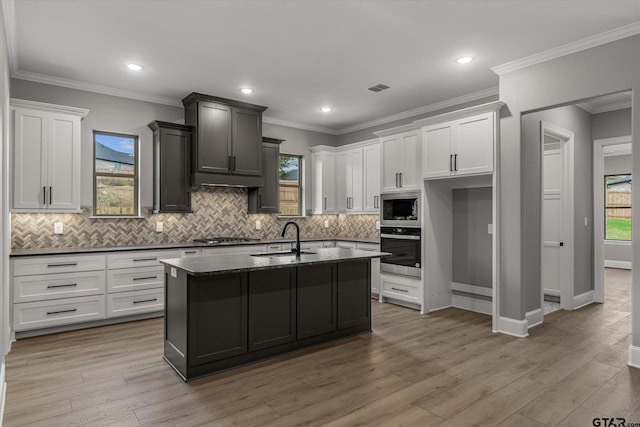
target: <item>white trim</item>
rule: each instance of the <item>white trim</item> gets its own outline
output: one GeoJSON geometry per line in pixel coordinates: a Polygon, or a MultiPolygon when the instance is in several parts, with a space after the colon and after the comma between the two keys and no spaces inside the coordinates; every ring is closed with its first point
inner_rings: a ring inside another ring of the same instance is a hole
{"type": "Polygon", "coordinates": [[[340,135],[340,132],[337,130],[332,128],[314,125],[307,124],[285,120],[263,115],[262,119],[263,123],[300,129],[310,131],[323,133],[333,135],[340,135]]]}
{"type": "Polygon", "coordinates": [[[497,96],[499,91],[497,86],[449,99],[406,111],[387,116],[381,118],[342,128],[338,130],[338,135],[344,134],[396,121],[439,110],[474,101],[492,96],[497,96]]]}
{"type": "Polygon", "coordinates": [[[531,328],[539,325],[543,323],[544,315],[542,308],[540,308],[527,312],[525,316],[527,322],[528,328],[531,328]]]}
{"type": "Polygon", "coordinates": [[[598,114],[608,112],[615,111],[628,108],[631,108],[631,99],[627,100],[623,100],[606,104],[601,106],[593,107],[589,106],[588,103],[579,103],[575,105],[592,114],[598,114]]]}
{"type": "MultiPolygon", "coordinates": [[[[622,144],[627,144],[632,142],[632,136],[627,136],[618,137],[594,140],[593,165],[593,184],[594,194],[593,201],[594,223],[593,229],[594,253],[594,302],[604,303],[605,291],[604,268],[609,261],[605,261],[604,248],[605,248],[604,231],[604,182],[602,178],[604,175],[604,155],[605,147],[622,144]]],[[[615,244],[629,244],[632,242],[620,242],[615,244]]]]}
{"type": "Polygon", "coordinates": [[[6,393],[7,388],[6,379],[6,374],[5,370],[7,365],[3,362],[0,366],[0,426],[4,425],[3,424],[3,420],[5,411],[6,393]]]}
{"type": "Polygon", "coordinates": [[[636,22],[598,34],[573,42],[506,63],[491,68],[492,71],[500,76],[504,74],[508,73],[551,60],[565,56],[588,49],[618,40],[638,34],[640,34],[640,22],[636,22]]]}
{"type": "Polygon", "coordinates": [[[327,151],[333,152],[338,151],[338,147],[323,145],[317,145],[309,148],[309,149],[312,153],[316,152],[327,151]]]}
{"type": "Polygon", "coordinates": [[[82,119],[86,118],[90,110],[83,108],[67,106],[20,99],[10,98],[10,108],[22,108],[44,110],[44,111],[60,113],[60,112],[72,115],[80,116],[82,119]]]}
{"type": "Polygon", "coordinates": [[[504,317],[500,316],[497,321],[497,328],[493,331],[517,337],[523,338],[528,336],[528,323],[526,319],[522,320],[518,320],[504,317]]]}
{"type": "Polygon", "coordinates": [[[543,294],[546,295],[561,297],[561,291],[552,289],[543,288],[543,294]]]}
{"type": "Polygon", "coordinates": [[[484,299],[478,299],[467,296],[452,294],[451,299],[451,306],[457,308],[475,312],[492,316],[492,301],[482,300],[484,299]]]}
{"type": "Polygon", "coordinates": [[[576,296],[574,296],[573,308],[574,306],[573,310],[576,310],[584,307],[595,302],[594,297],[594,291],[592,290],[576,296]]]}
{"type": "Polygon", "coordinates": [[[627,365],[636,368],[640,368],[640,347],[631,345],[629,347],[629,357],[627,365]]]}
{"type": "Polygon", "coordinates": [[[632,268],[632,262],[626,261],[608,260],[604,260],[604,267],[631,270],[632,268]]]}
{"type": "Polygon", "coordinates": [[[15,4],[14,0],[2,0],[2,12],[4,20],[6,40],[7,45],[10,75],[13,75],[15,69],[17,69],[17,57],[16,48],[17,40],[15,12],[15,4]]]}
{"type": "Polygon", "coordinates": [[[451,289],[457,291],[463,292],[490,297],[492,297],[493,293],[493,289],[485,287],[474,285],[460,283],[456,282],[451,282],[451,289]]]}
{"type": "Polygon", "coordinates": [[[446,309],[454,307],[451,305],[445,305],[440,307],[429,309],[428,313],[430,313],[443,310],[446,309]]]}

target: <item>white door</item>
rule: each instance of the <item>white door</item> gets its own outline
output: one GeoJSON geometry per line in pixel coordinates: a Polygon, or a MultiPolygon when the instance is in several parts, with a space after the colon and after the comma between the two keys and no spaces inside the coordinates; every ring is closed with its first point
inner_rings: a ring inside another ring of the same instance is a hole
{"type": "Polygon", "coordinates": [[[352,176],[351,179],[351,188],[350,195],[351,199],[349,201],[350,207],[349,211],[354,212],[363,212],[363,153],[362,148],[358,148],[349,151],[349,163],[352,176]]]}
{"type": "Polygon", "coordinates": [[[13,209],[42,209],[46,207],[48,201],[46,197],[47,171],[48,162],[47,157],[47,114],[39,111],[16,108],[14,114],[14,166],[13,170],[14,178],[13,209]]]}
{"type": "Polygon", "coordinates": [[[335,153],[323,152],[322,155],[322,199],[323,213],[336,213],[336,205],[335,184],[336,176],[335,153]]]}
{"type": "Polygon", "coordinates": [[[78,170],[80,170],[80,118],[61,114],[50,114],[49,118],[48,165],[48,186],[47,201],[50,209],[78,209],[80,205],[80,187],[78,170]]]}
{"type": "Polygon", "coordinates": [[[379,212],[380,177],[380,144],[375,144],[370,146],[364,147],[363,151],[364,167],[364,183],[363,210],[366,212],[379,212]]]}
{"type": "Polygon", "coordinates": [[[443,124],[423,129],[423,178],[438,178],[450,176],[453,166],[452,148],[454,135],[454,127],[450,124],[443,124]]]}
{"type": "Polygon", "coordinates": [[[352,171],[350,165],[349,152],[341,152],[336,155],[336,204],[339,212],[346,212],[349,208],[350,205],[348,201],[349,197],[351,197],[352,189],[351,191],[352,183],[352,171]]]}
{"type": "Polygon", "coordinates": [[[383,155],[382,164],[383,177],[382,190],[385,191],[396,191],[399,189],[400,155],[401,145],[400,136],[396,135],[382,139],[381,143],[383,155]]]}
{"type": "Polygon", "coordinates": [[[399,171],[400,173],[400,187],[405,190],[419,189],[419,186],[421,173],[420,162],[420,130],[410,132],[406,133],[401,136],[401,167],[399,171]]]}
{"type": "Polygon", "coordinates": [[[456,175],[488,173],[493,171],[494,146],[493,142],[494,136],[493,125],[494,127],[494,113],[487,113],[457,122],[458,134],[456,147],[453,151],[454,157],[454,170],[456,175]]]}

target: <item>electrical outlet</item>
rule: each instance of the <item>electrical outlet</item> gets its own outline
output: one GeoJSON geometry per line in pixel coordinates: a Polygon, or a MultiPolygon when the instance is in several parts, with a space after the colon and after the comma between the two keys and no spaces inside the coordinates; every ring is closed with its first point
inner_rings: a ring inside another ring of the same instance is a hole
{"type": "Polygon", "coordinates": [[[380,228],[380,221],[376,221],[375,226],[376,230],[379,230],[380,228]]]}
{"type": "Polygon", "coordinates": [[[584,225],[585,227],[588,226],[588,219],[586,216],[584,219],[584,225]]]}
{"type": "Polygon", "coordinates": [[[324,228],[329,228],[329,220],[324,220],[324,228]]]}
{"type": "Polygon", "coordinates": [[[63,223],[61,222],[57,222],[55,223],[54,224],[54,234],[63,234],[64,230],[63,223]]]}
{"type": "Polygon", "coordinates": [[[256,220],[255,224],[255,228],[256,230],[260,230],[261,228],[261,222],[260,220],[256,220]]]}
{"type": "Polygon", "coordinates": [[[163,232],[163,222],[156,222],[156,232],[163,232]]]}

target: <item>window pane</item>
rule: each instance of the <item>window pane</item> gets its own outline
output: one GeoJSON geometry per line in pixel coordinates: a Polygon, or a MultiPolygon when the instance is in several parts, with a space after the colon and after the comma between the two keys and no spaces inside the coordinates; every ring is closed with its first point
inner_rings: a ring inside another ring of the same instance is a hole
{"type": "Polygon", "coordinates": [[[300,210],[300,202],[299,198],[300,194],[299,187],[290,187],[280,185],[280,215],[301,215],[300,210]]]}
{"type": "Polygon", "coordinates": [[[301,183],[301,156],[281,154],[280,158],[279,173],[280,183],[280,215],[295,216],[302,215],[302,203],[301,196],[302,192],[301,183]]]}
{"type": "Polygon", "coordinates": [[[280,158],[280,167],[279,172],[281,183],[293,185],[297,185],[299,181],[299,157],[293,156],[282,155],[280,158]]]}
{"type": "Polygon", "coordinates": [[[111,173],[135,175],[135,139],[130,137],[95,133],[95,138],[95,173],[111,173]]]}
{"type": "Polygon", "coordinates": [[[96,176],[96,204],[95,215],[135,215],[135,185],[134,178],[96,176]]]}
{"type": "Polygon", "coordinates": [[[617,175],[609,175],[605,176],[605,239],[610,240],[631,240],[631,231],[632,197],[631,193],[632,183],[632,176],[628,174],[621,174],[617,175]]]}

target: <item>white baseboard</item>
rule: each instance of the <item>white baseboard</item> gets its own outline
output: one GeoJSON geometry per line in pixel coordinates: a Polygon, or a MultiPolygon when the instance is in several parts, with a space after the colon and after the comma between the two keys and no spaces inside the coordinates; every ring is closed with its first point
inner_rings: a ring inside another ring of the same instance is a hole
{"type": "Polygon", "coordinates": [[[452,304],[450,305],[453,307],[462,309],[472,311],[483,314],[492,315],[492,302],[484,300],[458,295],[453,294],[451,300],[452,304]]]}
{"type": "Polygon", "coordinates": [[[611,268],[626,269],[632,270],[632,262],[621,261],[611,260],[605,260],[604,263],[605,268],[607,267],[611,268]]]}
{"type": "Polygon", "coordinates": [[[5,406],[6,394],[6,390],[7,388],[5,378],[6,378],[5,371],[5,363],[2,363],[0,367],[0,426],[2,426],[3,422],[5,406]]]}
{"type": "Polygon", "coordinates": [[[444,306],[431,309],[428,312],[430,313],[442,310],[453,307],[452,305],[448,305],[444,306]]]}
{"type": "Polygon", "coordinates": [[[640,347],[630,345],[629,350],[629,356],[628,365],[632,367],[639,368],[640,368],[640,347]]]}
{"type": "Polygon", "coordinates": [[[560,297],[561,296],[561,292],[558,290],[556,290],[544,288],[543,291],[544,294],[547,295],[560,297]]]}
{"type": "Polygon", "coordinates": [[[594,295],[594,291],[588,291],[588,292],[575,296],[574,297],[574,305],[573,303],[574,310],[576,310],[595,302],[594,295]]]}
{"type": "Polygon", "coordinates": [[[513,319],[504,317],[498,317],[497,328],[494,332],[502,333],[513,336],[523,338],[528,336],[528,323],[526,319],[520,320],[513,319]]]}
{"type": "Polygon", "coordinates": [[[527,328],[530,328],[539,325],[543,323],[544,315],[544,311],[540,308],[526,313],[525,317],[527,322],[527,328]]]}

